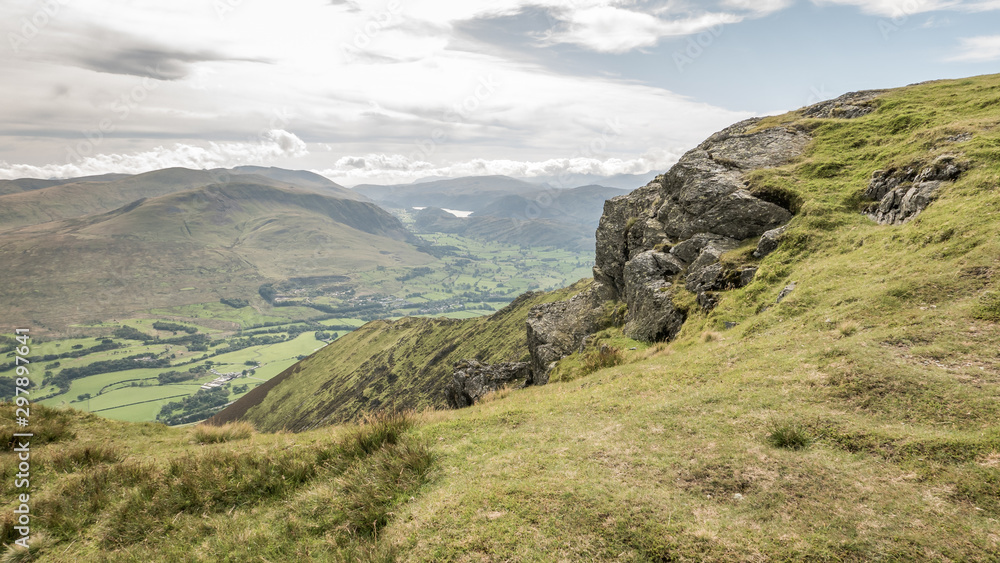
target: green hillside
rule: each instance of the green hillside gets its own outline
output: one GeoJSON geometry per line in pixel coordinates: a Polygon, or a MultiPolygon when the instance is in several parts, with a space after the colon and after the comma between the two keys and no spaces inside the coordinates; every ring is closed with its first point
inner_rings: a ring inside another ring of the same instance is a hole
{"type": "Polygon", "coordinates": [[[581,289],[575,287],[545,294],[526,294],[492,316],[459,320],[440,318],[406,318],[396,321],[377,321],[369,323],[286,370],[229,407],[213,419],[217,424],[239,420],[249,421],[258,429],[271,432],[281,430],[301,431],[313,427],[360,419],[366,414],[384,409],[403,410],[441,409],[447,407],[444,389],[449,382],[454,364],[463,359],[474,358],[487,363],[524,361],[528,352],[523,336],[528,310],[534,305],[564,299],[581,289]]]}
{"type": "MultiPolygon", "coordinates": [[[[602,331],[588,348],[563,360],[549,385],[496,393],[477,405],[457,411],[429,410],[404,420],[316,428],[297,434],[255,434],[244,428],[167,429],[160,426],[110,423],[73,412],[38,411],[33,448],[32,531],[39,561],[768,561],[994,561],[1000,559],[1000,285],[1000,75],[927,83],[877,94],[873,112],[848,120],[837,115],[837,105],[765,119],[756,128],[783,127],[812,136],[804,154],[785,164],[748,173],[747,190],[787,204],[795,213],[774,252],[758,260],[753,239],[721,256],[724,267],[759,267],[748,286],[717,293],[718,304],[707,313],[688,292],[674,289],[675,304],[687,317],[674,341],[648,346],[627,340],[617,328],[602,331]],[[878,224],[863,213],[873,205],[863,195],[873,179],[925,169],[943,156],[964,169],[956,181],[943,184],[925,211],[904,224],[878,224]]],[[[515,321],[464,333],[456,323],[410,321],[375,324],[321,350],[266,393],[275,414],[246,412],[271,429],[294,416],[296,429],[334,420],[319,402],[309,418],[310,392],[347,381],[333,359],[353,362],[359,375],[374,378],[398,358],[407,358],[394,385],[403,388],[406,371],[415,382],[431,346],[477,340],[463,355],[505,358],[525,332],[515,321]]],[[[3,460],[4,542],[14,541],[14,452],[3,460]]],[[[13,547],[8,560],[25,560],[13,547]]]]}
{"type": "Polygon", "coordinates": [[[261,284],[291,278],[338,275],[385,266],[419,266],[434,262],[432,257],[415,249],[413,238],[397,220],[371,203],[323,196],[300,189],[232,181],[138,201],[109,212],[27,227],[7,232],[0,243],[0,253],[6,266],[0,273],[5,327],[30,322],[39,327],[60,331],[70,324],[125,315],[136,311],[218,301],[224,297],[255,298],[261,284]]]}

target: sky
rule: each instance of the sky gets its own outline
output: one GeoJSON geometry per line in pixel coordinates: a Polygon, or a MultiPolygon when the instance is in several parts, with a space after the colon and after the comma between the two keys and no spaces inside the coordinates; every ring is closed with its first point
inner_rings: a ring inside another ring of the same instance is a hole
{"type": "Polygon", "coordinates": [[[109,173],[138,173],[167,167],[210,168],[248,164],[312,170],[344,185],[409,182],[420,178],[499,174],[528,178],[574,174],[610,175],[661,172],[714,131],[745,118],[784,112],[855,90],[895,87],[922,81],[992,73],[1000,71],[1000,0],[465,0],[461,1],[395,0],[0,0],[0,178],[60,178],[109,173]]]}

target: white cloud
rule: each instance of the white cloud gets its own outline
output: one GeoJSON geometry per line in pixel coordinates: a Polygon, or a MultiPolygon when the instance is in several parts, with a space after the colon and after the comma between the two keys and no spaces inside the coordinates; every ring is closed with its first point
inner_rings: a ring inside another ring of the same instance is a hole
{"type": "Polygon", "coordinates": [[[953,56],[949,57],[945,60],[951,62],[971,62],[976,63],[1000,60],[1000,35],[995,35],[991,36],[982,36],[962,38],[959,52],[953,56]]]}
{"type": "Polygon", "coordinates": [[[653,171],[665,171],[679,159],[682,150],[656,150],[631,158],[598,158],[587,156],[551,159],[540,161],[522,161],[506,159],[477,159],[437,166],[425,161],[397,154],[369,154],[362,156],[343,157],[337,161],[333,167],[313,171],[344,185],[355,185],[361,183],[377,183],[381,184],[406,183],[424,177],[454,177],[488,175],[505,175],[525,178],[559,176],[563,174],[589,174],[601,176],[611,176],[619,174],[643,174],[653,171]]]}
{"type": "Polygon", "coordinates": [[[171,147],[160,147],[140,152],[124,154],[99,154],[92,156],[80,155],[80,146],[69,147],[71,158],[64,164],[49,164],[38,166],[22,164],[10,164],[0,160],[0,179],[32,178],[67,178],[108,173],[120,173],[133,174],[171,167],[182,167],[196,169],[237,166],[241,164],[268,163],[280,158],[297,158],[309,154],[306,144],[294,134],[283,130],[271,130],[263,133],[257,142],[220,143],[210,142],[202,146],[182,143],[175,144],[171,147]]]}
{"type": "Polygon", "coordinates": [[[710,13],[692,17],[664,20],[648,13],[633,11],[610,6],[602,6],[572,11],[564,16],[567,22],[567,29],[550,34],[547,39],[550,43],[570,43],[585,47],[597,52],[612,53],[624,53],[638,48],[654,46],[661,37],[689,35],[696,34],[716,26],[740,22],[743,18],[734,14],[722,13],[710,13]]]}
{"type": "Polygon", "coordinates": [[[786,9],[795,3],[796,0],[726,0],[721,4],[724,8],[735,9],[752,13],[756,16],[762,16],[786,9]]]}
{"type": "Polygon", "coordinates": [[[978,12],[1000,10],[1000,0],[849,0],[811,0],[818,5],[845,5],[859,7],[863,13],[884,17],[899,18],[912,16],[923,13],[948,10],[966,12],[978,12]]]}

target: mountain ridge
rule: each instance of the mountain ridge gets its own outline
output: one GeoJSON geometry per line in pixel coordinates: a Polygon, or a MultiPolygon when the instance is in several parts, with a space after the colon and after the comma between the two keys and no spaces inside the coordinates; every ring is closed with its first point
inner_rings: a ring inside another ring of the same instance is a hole
{"type": "Polygon", "coordinates": [[[0,254],[11,267],[0,274],[9,313],[4,321],[13,324],[31,319],[55,327],[113,314],[203,302],[216,302],[223,297],[255,298],[260,284],[296,276],[341,274],[363,269],[400,264],[425,265],[434,259],[417,248],[421,243],[394,217],[369,202],[323,195],[302,188],[284,187],[272,181],[256,183],[261,177],[241,174],[225,184],[210,184],[155,197],[138,199],[113,210],[7,230],[0,244],[0,254]],[[34,294],[25,280],[46,279],[47,292],[34,294]],[[70,310],[64,303],[72,295],[90,295],[90,299],[79,299],[70,310]]]}

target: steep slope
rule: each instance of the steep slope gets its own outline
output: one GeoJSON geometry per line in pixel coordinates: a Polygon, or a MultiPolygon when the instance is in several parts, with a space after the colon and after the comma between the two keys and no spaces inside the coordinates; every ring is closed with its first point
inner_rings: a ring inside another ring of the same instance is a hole
{"type": "Polygon", "coordinates": [[[413,238],[398,220],[371,203],[327,197],[303,190],[235,181],[254,176],[238,176],[228,184],[211,185],[155,198],[139,200],[113,211],[8,231],[0,242],[0,253],[6,266],[0,274],[5,326],[31,321],[37,326],[57,328],[85,320],[106,318],[151,308],[215,301],[222,297],[252,297],[262,283],[290,278],[346,274],[383,265],[425,265],[434,260],[416,249],[413,238]]]}
{"type": "Polygon", "coordinates": [[[382,409],[406,409],[443,408],[447,406],[445,396],[455,362],[472,357],[487,363],[514,362],[527,359],[528,351],[523,335],[523,327],[529,310],[532,306],[561,299],[582,289],[578,287],[547,294],[526,294],[492,316],[462,320],[417,318],[371,322],[296,364],[228,407],[210,420],[214,425],[238,420],[251,421],[257,428],[267,431],[290,430],[295,431],[362,418],[367,414],[382,409]]]}
{"type": "MultiPolygon", "coordinates": [[[[1000,557],[1000,424],[1000,288],[996,274],[1000,253],[1000,76],[995,75],[851,95],[785,115],[738,124],[710,138],[667,173],[629,196],[608,203],[602,226],[596,282],[571,302],[536,306],[527,314],[533,333],[560,337],[535,343],[533,362],[551,381],[457,412],[428,414],[419,432],[432,443],[443,470],[378,536],[416,561],[469,559],[670,561],[825,560],[995,560],[1000,557]],[[620,328],[595,332],[587,311],[611,305],[623,313],[620,328]],[[648,348],[622,333],[646,340],[670,339],[648,348]],[[541,358],[538,344],[554,355],[541,358]]],[[[307,360],[295,380],[326,382],[325,366],[312,370],[307,360]]],[[[307,428],[323,418],[296,412],[296,423],[307,428]]],[[[372,375],[387,365],[383,357],[358,372],[372,375]]],[[[268,395],[280,397],[294,386],[278,383],[268,395]]],[[[401,342],[392,353],[405,356],[413,347],[401,342]]],[[[335,342],[321,353],[344,355],[335,342]]],[[[280,415],[265,423],[280,428],[280,415]]]]}

